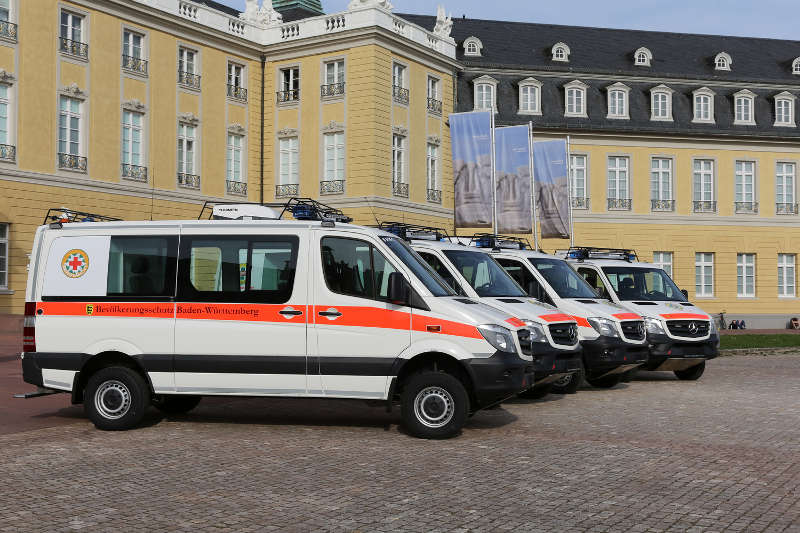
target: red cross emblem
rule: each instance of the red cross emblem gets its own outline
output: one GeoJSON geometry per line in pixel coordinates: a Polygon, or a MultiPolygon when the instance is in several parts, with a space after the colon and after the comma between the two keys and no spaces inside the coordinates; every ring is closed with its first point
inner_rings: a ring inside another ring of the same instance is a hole
{"type": "Polygon", "coordinates": [[[88,269],[89,263],[88,255],[85,251],[78,249],[73,249],[65,254],[62,260],[62,270],[67,277],[74,278],[78,278],[85,274],[88,269]]]}

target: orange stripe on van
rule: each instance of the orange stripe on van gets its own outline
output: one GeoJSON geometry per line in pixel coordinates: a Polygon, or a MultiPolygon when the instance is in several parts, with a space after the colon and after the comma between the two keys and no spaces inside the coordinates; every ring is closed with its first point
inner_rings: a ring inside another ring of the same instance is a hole
{"type": "Polygon", "coordinates": [[[588,320],[584,317],[572,316],[572,318],[576,321],[579,326],[586,327],[592,327],[588,320]]]}
{"type": "Polygon", "coordinates": [[[367,327],[391,329],[410,329],[410,313],[379,308],[375,307],[359,306],[314,305],[315,323],[323,325],[330,325],[360,327],[367,327]],[[323,316],[319,316],[319,312],[327,311],[329,309],[335,309],[342,315],[332,319],[323,316]]]}
{"type": "Polygon", "coordinates": [[[174,318],[174,303],[109,302],[38,302],[37,307],[37,315],[41,312],[41,316],[82,316],[115,317],[158,318],[174,318]]]}
{"type": "Polygon", "coordinates": [[[641,320],[642,318],[641,316],[635,313],[619,313],[611,315],[621,320],[641,320]]]}
{"type": "Polygon", "coordinates": [[[549,323],[551,322],[555,322],[572,321],[576,318],[566,314],[559,314],[557,313],[555,314],[540,315],[539,317],[549,323]]]}
{"type": "Polygon", "coordinates": [[[440,334],[464,337],[469,338],[484,339],[477,327],[457,322],[414,314],[412,316],[412,329],[416,331],[423,331],[430,332],[427,326],[441,326],[440,334]]]}
{"type": "Polygon", "coordinates": [[[525,326],[524,322],[518,318],[514,317],[506,319],[506,322],[517,328],[520,328],[525,326]]]}
{"type": "Polygon", "coordinates": [[[672,314],[661,314],[660,316],[666,319],[691,319],[710,320],[709,316],[701,314],[689,313],[674,313],[672,314]]]}

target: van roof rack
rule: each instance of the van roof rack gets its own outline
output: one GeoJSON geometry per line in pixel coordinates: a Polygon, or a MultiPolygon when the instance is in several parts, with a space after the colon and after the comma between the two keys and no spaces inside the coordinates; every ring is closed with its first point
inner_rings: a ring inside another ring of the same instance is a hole
{"type": "MultiPolygon", "coordinates": [[[[215,218],[215,208],[227,206],[232,215],[237,214],[236,219],[282,220],[285,213],[291,214],[296,220],[314,220],[318,221],[347,223],[352,222],[353,218],[344,214],[341,210],[321,203],[310,198],[295,198],[290,199],[286,202],[265,203],[243,202],[225,202],[205,201],[197,220],[210,220],[215,218]],[[262,207],[266,208],[262,214],[252,209],[245,209],[235,210],[236,206],[249,207],[262,207]]],[[[217,216],[217,219],[228,218],[217,216]]]]}
{"type": "Polygon", "coordinates": [[[580,261],[593,258],[596,259],[618,259],[630,262],[639,261],[638,257],[635,250],[618,248],[584,247],[570,247],[567,252],[566,257],[570,259],[576,259],[580,261]]]}
{"type": "Polygon", "coordinates": [[[442,228],[400,222],[386,221],[378,224],[377,228],[395,235],[406,241],[415,240],[444,241],[451,241],[450,237],[446,230],[442,228]]]}
{"type": "Polygon", "coordinates": [[[75,223],[80,222],[100,222],[121,221],[122,219],[99,214],[73,210],[65,207],[58,208],[49,208],[43,223],[44,225],[51,224],[75,223]]]}
{"type": "Polygon", "coordinates": [[[481,248],[504,249],[511,249],[528,250],[532,248],[528,240],[524,238],[512,236],[488,233],[475,233],[470,239],[469,244],[481,248]]]}

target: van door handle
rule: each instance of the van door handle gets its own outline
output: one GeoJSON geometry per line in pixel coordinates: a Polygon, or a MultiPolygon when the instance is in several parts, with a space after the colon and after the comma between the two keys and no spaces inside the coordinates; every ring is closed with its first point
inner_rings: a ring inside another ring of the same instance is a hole
{"type": "Polygon", "coordinates": [[[299,310],[296,310],[290,307],[288,307],[283,309],[278,313],[286,317],[291,316],[298,316],[303,314],[303,312],[299,310]]]}
{"type": "Polygon", "coordinates": [[[334,308],[329,308],[328,310],[324,311],[320,311],[318,314],[321,316],[326,317],[330,319],[334,319],[339,317],[343,314],[336,309],[334,308]]]}

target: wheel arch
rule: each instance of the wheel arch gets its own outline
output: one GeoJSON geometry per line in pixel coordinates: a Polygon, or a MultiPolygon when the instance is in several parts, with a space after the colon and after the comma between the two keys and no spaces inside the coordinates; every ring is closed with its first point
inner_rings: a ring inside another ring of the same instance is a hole
{"type": "Polygon", "coordinates": [[[395,378],[396,384],[393,388],[393,394],[401,394],[404,383],[412,375],[421,370],[429,370],[449,373],[461,381],[467,391],[471,405],[476,402],[474,379],[468,366],[452,355],[435,351],[428,351],[416,355],[409,359],[397,359],[392,374],[395,378]]]}
{"type": "Polygon", "coordinates": [[[90,377],[99,370],[112,366],[123,366],[135,371],[141,375],[152,394],[154,390],[152,382],[148,374],[144,368],[140,360],[134,357],[118,351],[104,351],[88,357],[82,364],[80,370],[75,374],[72,389],[72,404],[78,404],[83,402],[84,394],[84,390],[90,377]]]}

